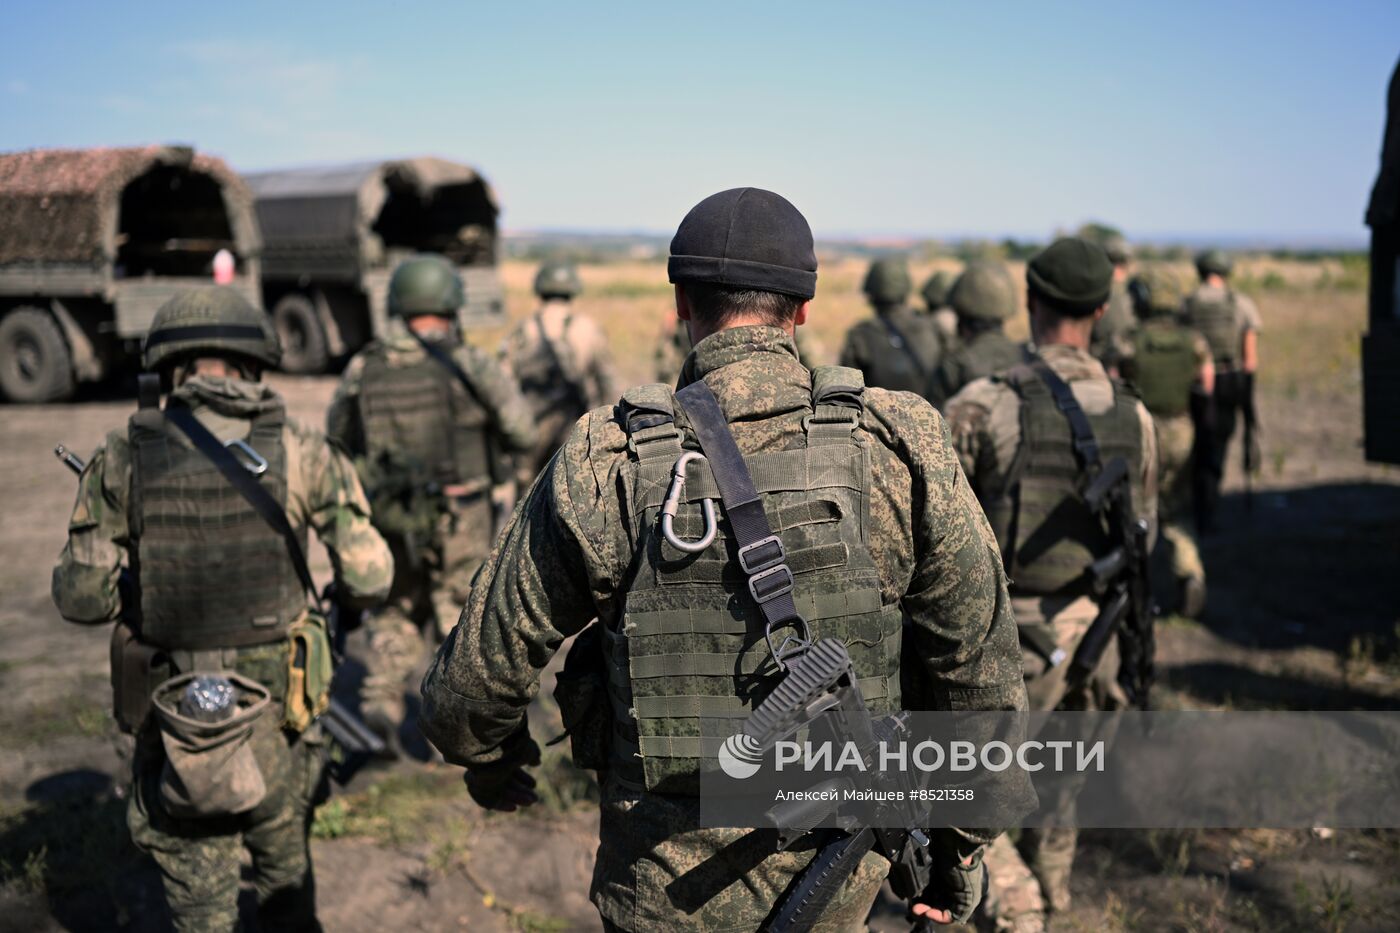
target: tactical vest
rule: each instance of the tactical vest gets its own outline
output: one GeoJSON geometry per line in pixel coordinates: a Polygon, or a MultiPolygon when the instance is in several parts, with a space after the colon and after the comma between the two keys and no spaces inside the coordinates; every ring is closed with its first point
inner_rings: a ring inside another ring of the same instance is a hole
{"type": "MultiPolygon", "coordinates": [[[[289,556],[286,544],[204,454],[192,447],[159,409],[144,409],[131,418],[128,432],[132,453],[131,531],[136,540],[134,569],[140,596],[142,641],[169,650],[239,647],[284,639],[289,626],[307,610],[306,593],[289,556]]],[[[246,441],[268,464],[259,481],[284,508],[287,496],[286,457],[283,440],[285,415],[280,405],[256,416],[246,441]]]]}
{"type": "MultiPolygon", "coordinates": [[[[1017,594],[1070,594],[1076,586],[1087,583],[1085,572],[1094,560],[1110,552],[1112,545],[1102,519],[1089,510],[1080,497],[1082,471],[1076,456],[1069,422],[1057,406],[1048,388],[1029,366],[1019,366],[996,378],[1016,391],[1020,399],[1021,443],[1002,487],[983,504],[1000,547],[1012,589],[1017,594]]],[[[1132,392],[1114,382],[1114,405],[1105,413],[1087,416],[1104,463],[1116,456],[1125,457],[1134,478],[1141,474],[1141,426],[1132,392]]]]}
{"type": "Polygon", "coordinates": [[[1131,381],[1144,404],[1153,415],[1171,417],[1188,412],[1191,388],[1196,378],[1196,354],[1190,330],[1167,320],[1147,322],[1134,336],[1134,354],[1130,364],[1124,364],[1132,373],[1131,381]]]}
{"type": "MultiPolygon", "coordinates": [[[[512,362],[521,390],[531,401],[537,415],[549,414],[564,408],[571,419],[575,419],[587,411],[586,396],[581,380],[566,367],[560,347],[545,333],[543,315],[536,315],[533,320],[538,332],[538,339],[526,354],[512,362]]],[[[560,343],[565,344],[564,351],[568,352],[567,344],[569,331],[574,319],[572,314],[565,317],[560,343]]]]}
{"type": "Polygon", "coordinates": [[[895,391],[911,391],[921,395],[926,391],[929,381],[940,360],[942,347],[932,320],[925,316],[901,315],[897,321],[890,315],[883,315],[863,325],[867,353],[866,372],[868,384],[895,391]]]}
{"type": "Polygon", "coordinates": [[[375,461],[384,451],[397,458],[408,457],[424,465],[428,479],[444,485],[490,479],[489,414],[459,383],[453,373],[430,357],[408,366],[391,366],[383,350],[368,354],[362,374],[358,408],[368,457],[375,461]]]}
{"type": "Polygon", "coordinates": [[[976,334],[965,343],[960,353],[967,381],[990,376],[1023,362],[1025,356],[1021,346],[1006,336],[1001,329],[976,334]]]}
{"type": "Polygon", "coordinates": [[[1221,297],[1204,296],[1198,291],[1189,297],[1185,305],[1184,320],[1187,325],[1203,334],[1209,345],[1217,367],[1230,368],[1234,366],[1240,353],[1241,335],[1240,316],[1234,292],[1225,289],[1221,297]]]}
{"type": "MultiPolygon", "coordinates": [[[[621,475],[635,556],[619,631],[604,630],[610,694],[614,712],[613,771],[624,781],[659,793],[696,794],[700,759],[715,754],[726,735],[701,735],[704,717],[731,716],[757,707],[781,679],[765,641],[763,617],[739,565],[733,532],[724,518],[714,542],[700,554],[685,553],[667,542],[658,530],[658,515],[685,438],[675,425],[672,389],[661,384],[630,389],[622,400],[631,456],[621,475]]],[[[871,711],[886,712],[899,708],[900,606],[882,604],[877,569],[869,552],[871,476],[867,441],[856,433],[863,404],[863,382],[857,370],[825,366],[814,371],[813,411],[806,419],[802,446],[744,457],[774,534],[781,540],[794,581],[792,595],[813,640],[833,636],[847,645],[871,711]]],[[[696,540],[702,533],[702,500],[711,499],[720,513],[718,488],[706,460],[691,462],[674,529],[683,540],[696,540]]]]}

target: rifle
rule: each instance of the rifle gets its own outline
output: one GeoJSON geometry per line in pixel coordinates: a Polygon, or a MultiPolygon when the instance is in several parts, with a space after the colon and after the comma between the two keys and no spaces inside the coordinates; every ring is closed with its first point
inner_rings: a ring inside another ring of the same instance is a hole
{"type": "MultiPolygon", "coordinates": [[[[928,885],[932,867],[928,836],[915,822],[911,777],[900,768],[888,772],[867,768],[876,774],[880,790],[900,791],[881,804],[876,826],[902,826],[898,829],[859,827],[852,816],[840,816],[842,793],[832,800],[782,802],[765,813],[778,832],[778,847],[781,851],[817,826],[834,818],[840,829],[830,830],[816,856],[783,896],[765,929],[773,933],[797,933],[811,929],[868,851],[876,847],[891,861],[890,882],[896,894],[907,901],[921,894],[928,885]]],[[[788,675],[746,721],[742,732],[764,751],[824,714],[832,731],[854,743],[868,766],[872,764],[881,743],[893,744],[906,729],[906,711],[877,718],[870,713],[861,694],[849,655],[841,642],[826,637],[787,661],[788,675]]],[[[852,786],[850,779],[837,778],[825,783],[834,788],[852,786]]]]}
{"type": "Polygon", "coordinates": [[[1259,443],[1257,418],[1254,390],[1254,373],[1240,372],[1240,404],[1243,420],[1243,436],[1242,465],[1244,474],[1246,511],[1252,511],[1253,495],[1253,477],[1260,469],[1261,451],[1259,443]]]}
{"type": "Polygon", "coordinates": [[[1092,588],[1099,597],[1101,609],[1081,641],[1071,662],[1070,677],[1084,679],[1096,668],[1111,636],[1117,634],[1121,660],[1118,680],[1132,702],[1145,711],[1148,707],[1148,696],[1155,674],[1153,659],[1155,608],[1151,602],[1149,575],[1148,530],[1146,522],[1133,515],[1130,496],[1131,480],[1126,459],[1115,456],[1092,478],[1081,497],[1092,512],[1105,517],[1116,544],[1112,551],[1092,563],[1087,572],[1092,588]]]}
{"type": "MultiPolygon", "coordinates": [[[[384,753],[384,742],[353,713],[333,697],[319,720],[344,753],[344,759],[331,763],[330,773],[341,785],[345,785],[364,761],[384,753]]],[[[54,455],[79,477],[86,468],[85,462],[61,444],[54,448],[54,455]]],[[[338,603],[332,602],[331,617],[328,621],[333,634],[333,644],[343,645],[343,637],[336,617],[340,608],[338,603]]],[[[119,580],[119,588],[123,595],[123,613],[130,603],[127,597],[132,591],[128,569],[123,568],[119,580]]]]}

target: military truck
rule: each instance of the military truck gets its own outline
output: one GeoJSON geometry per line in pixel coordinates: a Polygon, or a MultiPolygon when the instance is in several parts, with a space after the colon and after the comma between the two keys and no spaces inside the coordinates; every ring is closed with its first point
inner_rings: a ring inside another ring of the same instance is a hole
{"type": "Polygon", "coordinates": [[[464,328],[502,320],[504,313],[503,293],[496,270],[498,205],[488,182],[470,166],[437,158],[423,157],[246,174],[263,238],[263,300],[272,315],[284,347],[283,369],[298,373],[319,373],[385,330],[387,283],[396,264],[420,250],[441,253],[456,264],[464,280],[467,303],[460,316],[464,328]]]}
{"type": "Polygon", "coordinates": [[[242,180],[221,160],[184,146],[29,151],[0,154],[0,393],[11,402],[53,402],[71,397],[78,383],[101,380],[132,360],[157,308],[177,291],[209,282],[216,257],[233,264],[232,284],[257,301],[259,240],[250,195],[242,180]]]}

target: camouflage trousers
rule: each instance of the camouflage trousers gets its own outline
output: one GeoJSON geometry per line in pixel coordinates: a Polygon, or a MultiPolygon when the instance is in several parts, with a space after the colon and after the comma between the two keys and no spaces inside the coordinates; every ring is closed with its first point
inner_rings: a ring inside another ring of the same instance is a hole
{"type": "Polygon", "coordinates": [[[158,731],[152,725],[138,735],[127,821],[133,843],[156,861],[175,929],[181,933],[218,933],[241,930],[238,902],[244,851],[251,855],[253,883],[257,898],[259,927],[266,933],[321,930],[315,915],[315,893],[309,846],[309,830],[314,808],[326,792],[324,741],[317,726],[297,737],[278,729],[269,731],[257,757],[268,793],[251,812],[235,816],[198,819],[177,818],[166,811],[158,790],[165,756],[158,731]]]}
{"type": "Polygon", "coordinates": [[[490,496],[480,496],[445,516],[435,541],[412,549],[402,538],[389,539],[395,562],[395,576],[388,602],[367,617],[368,653],[364,660],[366,675],[360,691],[362,713],[368,718],[382,718],[395,723],[404,721],[406,710],[405,693],[411,678],[435,641],[440,640],[454,627],[470,592],[472,580],[493,544],[493,518],[490,496]]]}
{"type": "MultiPolygon", "coordinates": [[[[1082,786],[1082,779],[1060,781],[1041,796],[1039,821],[1053,825],[1023,829],[1014,845],[1005,835],[989,847],[984,857],[990,879],[981,912],[984,920],[996,929],[1026,933],[1044,930],[1046,914],[1068,909],[1070,902],[1069,884],[1077,843],[1077,831],[1073,826],[1076,796],[1082,786]]],[[[1068,662],[1097,614],[1099,606],[1087,597],[1070,598],[1013,596],[1011,605],[1022,634],[1023,672],[1031,711],[1063,710],[1102,711],[1126,708],[1128,700],[1117,680],[1119,661],[1116,642],[1111,641],[1095,671],[1084,681],[1070,681],[1068,662]],[[1055,647],[1064,650],[1066,659],[1053,667],[1024,631],[1034,625],[1049,634],[1055,647]]],[[[1112,741],[1111,725],[1092,735],[1051,735],[1044,731],[1035,736],[1038,740],[1112,741]]]]}
{"type": "Polygon", "coordinates": [[[1158,514],[1162,539],[1161,546],[1166,549],[1173,578],[1177,581],[1192,579],[1205,580],[1205,573],[1196,538],[1192,497],[1192,455],[1196,432],[1189,415],[1154,418],[1159,458],[1159,493],[1158,514]]]}

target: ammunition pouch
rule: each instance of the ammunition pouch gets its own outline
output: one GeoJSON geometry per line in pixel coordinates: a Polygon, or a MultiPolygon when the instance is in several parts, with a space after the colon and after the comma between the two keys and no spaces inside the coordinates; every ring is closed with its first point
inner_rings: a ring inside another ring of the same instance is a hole
{"type": "Polygon", "coordinates": [[[110,647],[110,663],[114,718],[123,732],[135,734],[150,714],[152,695],[158,685],[174,674],[174,667],[164,649],[142,642],[132,624],[122,619],[114,627],[110,647]]]}
{"type": "Polygon", "coordinates": [[[289,767],[288,747],[276,719],[266,713],[275,708],[269,690],[256,682],[230,671],[182,673],[160,684],[151,696],[165,757],[159,781],[159,797],[167,813],[178,818],[204,819],[243,814],[257,807],[265,799],[268,783],[264,774],[289,767]],[[184,716],[179,710],[180,696],[189,682],[198,676],[224,676],[240,690],[235,711],[223,721],[208,723],[184,716]]]}
{"type": "Polygon", "coordinates": [[[317,613],[310,613],[291,627],[288,638],[288,686],[285,704],[284,727],[298,733],[305,731],[329,706],[334,668],[331,642],[326,620],[317,613]]]}
{"type": "Polygon", "coordinates": [[[569,738],[573,763],[579,768],[602,771],[607,767],[613,723],[607,688],[608,677],[603,654],[603,635],[601,623],[593,622],[576,637],[567,655],[563,669],[557,676],[554,697],[559,708],[565,732],[549,744],[569,738]]]}

